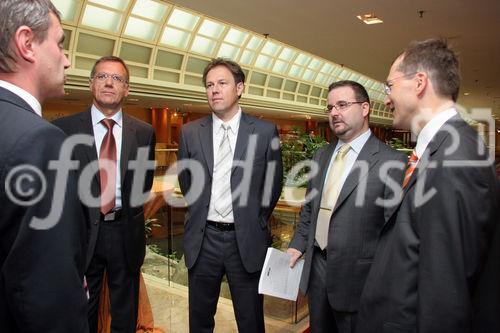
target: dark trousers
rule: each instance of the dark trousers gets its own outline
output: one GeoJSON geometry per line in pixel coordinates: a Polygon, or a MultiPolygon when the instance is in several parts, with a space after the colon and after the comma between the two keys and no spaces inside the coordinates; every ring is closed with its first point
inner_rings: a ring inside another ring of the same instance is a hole
{"type": "Polygon", "coordinates": [[[90,295],[88,312],[90,333],[97,333],[98,323],[98,311],[103,278],[105,271],[107,275],[110,301],[111,321],[111,333],[136,333],[136,327],[138,307],[139,272],[131,272],[125,256],[123,242],[123,221],[118,220],[113,222],[102,222],[93,256],[86,273],[86,277],[90,295]]]}
{"type": "Polygon", "coordinates": [[[308,291],[308,296],[310,323],[310,333],[351,333],[355,331],[356,319],[356,312],[347,312],[337,311],[332,308],[328,299],[326,284],[327,277],[326,262],[325,258],[315,246],[315,252],[313,256],[308,291]]]}
{"type": "Polygon", "coordinates": [[[220,231],[211,226],[207,225],[202,247],[196,263],[189,271],[189,325],[191,333],[213,332],[215,321],[214,321],[222,278],[226,274],[228,281],[236,319],[239,332],[257,333],[264,332],[263,297],[258,294],[258,285],[260,272],[248,273],[243,266],[237,246],[235,231],[220,231]]]}

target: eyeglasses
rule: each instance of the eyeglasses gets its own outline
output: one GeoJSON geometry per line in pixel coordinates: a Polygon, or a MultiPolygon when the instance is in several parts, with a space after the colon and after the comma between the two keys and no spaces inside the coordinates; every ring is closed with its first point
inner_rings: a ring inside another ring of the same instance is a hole
{"type": "Polygon", "coordinates": [[[339,102],[333,105],[330,105],[330,104],[326,106],[325,113],[330,113],[334,107],[337,111],[342,111],[348,108],[353,104],[361,104],[367,102],[365,101],[357,101],[351,102],[343,101],[339,101],[339,102]]]}
{"type": "Polygon", "coordinates": [[[120,75],[116,74],[100,73],[96,73],[93,78],[98,80],[102,82],[106,81],[108,78],[112,78],[112,80],[116,83],[120,83],[124,84],[128,83],[125,79],[125,78],[120,75]]]}
{"type": "Polygon", "coordinates": [[[414,73],[410,73],[399,76],[390,80],[387,80],[385,84],[384,85],[384,90],[387,95],[389,95],[390,94],[392,90],[392,86],[394,85],[393,81],[410,76],[412,76],[416,74],[418,72],[412,72],[414,73]]]}

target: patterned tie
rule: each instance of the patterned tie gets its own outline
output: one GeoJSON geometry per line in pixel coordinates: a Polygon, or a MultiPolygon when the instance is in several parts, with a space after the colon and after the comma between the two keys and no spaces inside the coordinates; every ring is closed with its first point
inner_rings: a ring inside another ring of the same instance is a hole
{"type": "Polygon", "coordinates": [[[347,144],[344,144],[339,150],[334,160],[333,165],[328,173],[324,186],[321,199],[321,204],[317,220],[316,232],[315,235],[316,241],[321,249],[325,249],[328,242],[328,238],[329,226],[332,214],[341,189],[341,181],[345,166],[346,158],[345,158],[351,147],[347,144]]]}
{"type": "Polygon", "coordinates": [[[410,157],[408,161],[407,168],[405,172],[405,176],[403,181],[403,185],[402,188],[404,189],[408,184],[415,169],[418,162],[418,158],[416,154],[415,150],[413,150],[410,157]]]}
{"type": "Polygon", "coordinates": [[[232,212],[232,200],[230,179],[233,159],[231,146],[230,145],[228,133],[230,129],[229,125],[222,124],[221,126],[224,131],[223,136],[218,151],[213,173],[214,199],[214,207],[217,213],[223,218],[232,212]]]}
{"type": "Polygon", "coordinates": [[[116,177],[116,145],[113,133],[114,120],[105,118],[100,122],[107,128],[107,132],[103,139],[100,149],[99,162],[101,192],[101,213],[106,214],[113,209],[115,205],[116,177]],[[107,163],[103,163],[105,159],[107,163]]]}

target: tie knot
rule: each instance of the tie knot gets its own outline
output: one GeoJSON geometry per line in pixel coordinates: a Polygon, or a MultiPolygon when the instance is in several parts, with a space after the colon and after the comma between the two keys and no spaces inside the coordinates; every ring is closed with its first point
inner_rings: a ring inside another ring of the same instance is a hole
{"type": "Polygon", "coordinates": [[[411,154],[409,159],[409,163],[416,163],[418,161],[418,157],[415,150],[413,150],[411,154]]]}
{"type": "Polygon", "coordinates": [[[221,126],[226,133],[229,129],[230,131],[231,126],[228,124],[223,124],[225,123],[221,124],[221,126]]]}
{"type": "Polygon", "coordinates": [[[345,144],[339,149],[338,154],[340,157],[344,157],[348,152],[350,149],[351,148],[349,144],[345,144]]]}
{"type": "Polygon", "coordinates": [[[106,119],[101,120],[101,124],[102,122],[106,127],[108,130],[108,131],[112,129],[115,123],[115,121],[114,120],[109,118],[104,118],[106,119]]]}

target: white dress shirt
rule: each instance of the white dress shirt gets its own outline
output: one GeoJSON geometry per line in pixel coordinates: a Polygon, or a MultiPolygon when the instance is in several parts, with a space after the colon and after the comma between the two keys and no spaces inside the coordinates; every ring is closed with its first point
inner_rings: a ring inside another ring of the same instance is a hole
{"type": "Polygon", "coordinates": [[[40,102],[32,95],[23,89],[17,86],[6,81],[0,80],[0,87],[2,87],[6,89],[20,97],[22,99],[33,109],[35,113],[41,117],[42,117],[42,108],[40,102]]]}
{"type": "MultiPolygon", "coordinates": [[[[122,134],[122,110],[121,110],[115,114],[110,118],[115,121],[115,125],[113,127],[113,134],[115,139],[117,155],[116,160],[117,164],[117,168],[116,173],[115,209],[118,209],[122,207],[121,184],[121,170],[120,166],[121,158],[122,134]]],[[[100,154],[100,148],[105,135],[107,132],[107,127],[100,122],[107,117],[99,111],[93,104],[91,108],[91,113],[93,129],[97,153],[98,158],[100,154]]]]}
{"type": "MultiPolygon", "coordinates": [[[[218,161],[216,160],[218,156],[217,152],[220,144],[223,138],[224,131],[222,128],[222,124],[230,125],[230,129],[228,132],[228,137],[232,155],[231,158],[234,159],[235,146],[237,138],[241,116],[241,107],[232,119],[225,123],[212,112],[213,130],[213,147],[214,165],[216,165],[218,161]]],[[[234,223],[234,215],[232,210],[227,216],[223,217],[215,211],[214,200],[214,189],[212,183],[211,197],[207,219],[212,221],[228,223],[234,223]]]]}
{"type": "Polygon", "coordinates": [[[439,113],[430,120],[424,127],[418,135],[415,150],[416,156],[420,159],[428,145],[443,125],[451,118],[457,114],[456,108],[451,108],[439,113]]]}
{"type": "MultiPolygon", "coordinates": [[[[365,144],[369,138],[371,134],[371,130],[369,128],[368,130],[356,138],[352,141],[348,143],[351,148],[346,155],[346,159],[344,171],[341,177],[339,186],[342,188],[345,181],[358,157],[359,154],[365,144]]],[[[328,179],[328,174],[330,171],[335,160],[337,154],[341,147],[346,144],[346,143],[339,139],[331,158],[325,180],[328,179]]]]}

